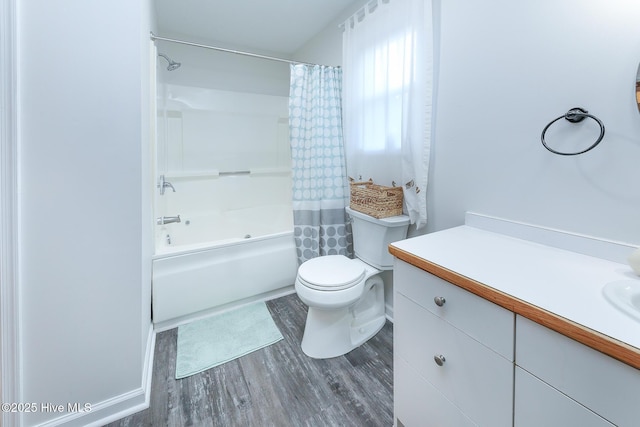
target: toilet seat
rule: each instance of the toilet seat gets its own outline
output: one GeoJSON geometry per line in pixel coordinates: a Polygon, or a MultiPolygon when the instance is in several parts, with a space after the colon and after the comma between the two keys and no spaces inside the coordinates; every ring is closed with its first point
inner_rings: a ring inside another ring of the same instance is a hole
{"type": "Polygon", "coordinates": [[[298,274],[298,279],[301,284],[309,288],[324,291],[336,291],[351,288],[363,280],[365,276],[365,269],[363,265],[348,258],[342,255],[328,255],[314,258],[305,262],[299,267],[298,274]]]}

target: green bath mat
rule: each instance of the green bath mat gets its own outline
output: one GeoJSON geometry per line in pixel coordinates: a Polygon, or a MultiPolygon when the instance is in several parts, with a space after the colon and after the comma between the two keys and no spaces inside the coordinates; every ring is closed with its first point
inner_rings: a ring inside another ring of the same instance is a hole
{"type": "Polygon", "coordinates": [[[280,341],[283,337],[273,320],[264,302],[258,302],[178,327],[176,373],[176,380],[201,372],[280,341]]]}

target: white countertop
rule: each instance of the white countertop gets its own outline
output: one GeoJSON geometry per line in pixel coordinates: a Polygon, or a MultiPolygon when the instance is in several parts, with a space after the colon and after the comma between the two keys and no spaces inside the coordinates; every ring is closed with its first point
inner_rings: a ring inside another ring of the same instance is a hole
{"type": "Polygon", "coordinates": [[[506,294],[634,347],[640,350],[640,323],[612,306],[603,296],[602,287],[607,283],[620,280],[640,280],[628,265],[551,246],[475,227],[466,225],[393,243],[393,246],[506,294]]]}

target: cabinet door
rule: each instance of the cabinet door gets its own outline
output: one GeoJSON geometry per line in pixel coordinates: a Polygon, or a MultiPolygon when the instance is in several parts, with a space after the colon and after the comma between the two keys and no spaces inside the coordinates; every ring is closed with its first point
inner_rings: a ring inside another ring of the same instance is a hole
{"type": "Polygon", "coordinates": [[[604,419],[520,368],[516,366],[515,385],[515,406],[514,427],[566,427],[570,426],[583,427],[613,427],[613,425],[604,419]]]}
{"type": "Polygon", "coordinates": [[[517,315],[516,364],[558,390],[620,427],[640,427],[640,371],[523,317],[517,315]]]}
{"type": "Polygon", "coordinates": [[[401,294],[397,292],[395,300],[394,349],[394,357],[405,361],[472,420],[480,425],[495,427],[512,426],[513,380],[513,363],[485,346],[401,294]],[[444,356],[444,362],[440,365],[434,360],[434,356],[444,356]]]}
{"type": "Polygon", "coordinates": [[[413,427],[477,427],[477,426],[428,382],[419,375],[402,359],[396,359],[394,363],[394,384],[395,418],[399,421],[398,426],[413,427]]]}

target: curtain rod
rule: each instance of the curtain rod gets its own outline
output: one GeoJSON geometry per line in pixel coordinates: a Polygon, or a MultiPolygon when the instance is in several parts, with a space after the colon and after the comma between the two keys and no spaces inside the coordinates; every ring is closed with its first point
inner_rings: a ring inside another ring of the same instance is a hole
{"type": "Polygon", "coordinates": [[[317,64],[291,60],[269,56],[247,52],[236,50],[229,49],[213,46],[195,43],[182,40],[168,38],[157,36],[152,32],[150,32],[150,36],[151,40],[156,41],[156,40],[169,42],[191,46],[214,50],[230,53],[248,56],[258,58],[287,63],[292,64],[319,65],[317,64]]]}

